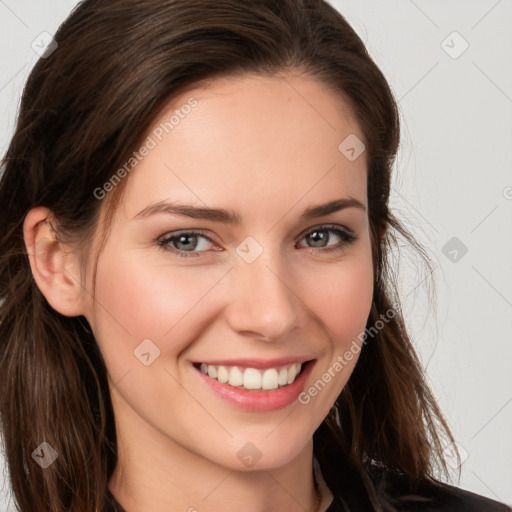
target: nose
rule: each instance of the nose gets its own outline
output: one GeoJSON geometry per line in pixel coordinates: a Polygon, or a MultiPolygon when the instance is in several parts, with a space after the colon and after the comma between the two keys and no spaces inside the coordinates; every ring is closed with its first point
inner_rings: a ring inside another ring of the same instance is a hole
{"type": "Polygon", "coordinates": [[[228,321],[232,329],[239,334],[270,342],[277,342],[289,337],[290,332],[301,327],[299,323],[304,314],[304,303],[294,290],[290,269],[281,257],[271,255],[269,251],[266,251],[250,264],[242,260],[236,262],[236,267],[232,272],[230,285],[232,292],[230,296],[232,300],[228,307],[228,321]]]}

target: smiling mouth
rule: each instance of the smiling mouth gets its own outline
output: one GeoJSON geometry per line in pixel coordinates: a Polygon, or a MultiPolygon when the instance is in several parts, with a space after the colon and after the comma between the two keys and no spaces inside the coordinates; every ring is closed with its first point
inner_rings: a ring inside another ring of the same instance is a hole
{"type": "Polygon", "coordinates": [[[279,389],[291,385],[295,380],[314,359],[301,363],[297,362],[264,369],[260,369],[248,367],[210,364],[202,363],[193,363],[193,365],[198,371],[223,384],[236,388],[246,390],[259,390],[266,391],[279,389]]]}

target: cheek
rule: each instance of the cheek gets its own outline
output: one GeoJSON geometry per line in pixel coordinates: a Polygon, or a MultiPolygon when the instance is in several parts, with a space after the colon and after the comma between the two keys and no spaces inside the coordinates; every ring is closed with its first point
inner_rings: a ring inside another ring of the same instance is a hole
{"type": "Polygon", "coordinates": [[[316,275],[314,293],[309,293],[310,306],[318,318],[329,340],[329,344],[311,379],[310,384],[298,397],[299,403],[303,405],[312,417],[325,418],[348,381],[357,362],[362,348],[362,337],[370,311],[373,297],[373,269],[370,256],[348,260],[336,267],[326,270],[324,274],[316,275]]]}
{"type": "Polygon", "coordinates": [[[200,329],[205,320],[205,312],[201,310],[201,301],[222,277],[226,269],[211,269],[207,272],[188,268],[171,267],[146,261],[132,257],[119,258],[119,253],[110,253],[104,252],[98,264],[96,279],[95,328],[96,337],[107,358],[109,354],[115,357],[117,367],[125,354],[125,362],[133,363],[133,352],[143,340],[150,339],[158,348],[164,358],[166,354],[176,355],[187,346],[200,329]],[[190,329],[190,325],[197,327],[193,333],[190,329]]]}
{"type": "Polygon", "coordinates": [[[365,328],[373,298],[373,269],[371,260],[368,256],[340,262],[339,265],[331,265],[324,271],[315,270],[315,278],[303,283],[308,291],[304,291],[304,297],[308,297],[307,303],[328,329],[327,335],[331,338],[335,349],[342,349],[360,334],[365,328]]]}

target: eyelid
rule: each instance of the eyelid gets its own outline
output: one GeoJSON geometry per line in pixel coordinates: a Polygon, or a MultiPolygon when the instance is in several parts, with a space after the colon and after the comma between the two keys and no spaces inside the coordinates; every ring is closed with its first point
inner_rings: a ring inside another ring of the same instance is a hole
{"type": "Polygon", "coordinates": [[[214,245],[219,245],[206,233],[210,233],[206,230],[195,228],[188,229],[183,229],[169,232],[157,238],[157,245],[163,250],[175,254],[179,257],[185,258],[192,257],[200,257],[204,253],[210,251],[182,251],[173,247],[170,244],[171,240],[177,239],[180,235],[190,235],[204,238],[214,245]]]}
{"type": "Polygon", "coordinates": [[[350,229],[344,226],[339,225],[335,224],[319,224],[307,229],[298,235],[298,239],[300,239],[316,230],[322,231],[323,230],[327,231],[332,230],[337,230],[342,231],[351,236],[355,236],[355,233],[350,229]]]}
{"type": "MultiPolygon", "coordinates": [[[[299,242],[312,233],[316,231],[323,231],[333,233],[342,239],[341,243],[331,246],[327,246],[319,248],[303,246],[303,250],[316,253],[328,253],[332,251],[342,252],[346,247],[356,241],[359,237],[352,230],[344,226],[333,224],[319,224],[306,229],[297,236],[295,244],[299,242]]],[[[177,238],[181,235],[188,235],[202,237],[208,240],[209,242],[218,246],[211,236],[208,235],[209,231],[202,229],[190,228],[170,232],[158,238],[157,243],[161,249],[175,254],[179,257],[185,258],[192,257],[199,257],[204,253],[210,252],[208,250],[196,251],[183,251],[175,248],[170,245],[171,241],[177,238]]],[[[221,248],[218,252],[223,251],[221,248]]]]}
{"type": "MultiPolygon", "coordinates": [[[[183,229],[169,232],[157,238],[159,242],[179,237],[180,235],[187,234],[202,236],[213,243],[217,243],[208,232],[210,231],[197,228],[192,228],[188,229],[183,229]]],[[[345,231],[347,235],[355,236],[355,233],[347,227],[334,224],[319,224],[303,230],[294,240],[299,240],[316,230],[324,230],[335,229],[345,231]]]]}

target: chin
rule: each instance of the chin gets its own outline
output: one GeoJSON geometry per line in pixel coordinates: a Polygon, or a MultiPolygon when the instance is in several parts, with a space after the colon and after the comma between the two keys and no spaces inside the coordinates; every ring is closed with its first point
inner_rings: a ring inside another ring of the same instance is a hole
{"type": "Polygon", "coordinates": [[[237,435],[234,440],[230,440],[230,442],[218,460],[219,464],[234,471],[252,471],[277,469],[286,465],[301,455],[312,443],[312,436],[305,432],[290,432],[290,427],[293,428],[294,422],[289,418],[280,425],[278,421],[274,426],[275,430],[263,430],[257,426],[253,429],[247,429],[244,436],[237,435]]]}

